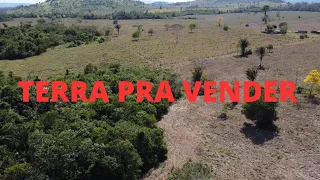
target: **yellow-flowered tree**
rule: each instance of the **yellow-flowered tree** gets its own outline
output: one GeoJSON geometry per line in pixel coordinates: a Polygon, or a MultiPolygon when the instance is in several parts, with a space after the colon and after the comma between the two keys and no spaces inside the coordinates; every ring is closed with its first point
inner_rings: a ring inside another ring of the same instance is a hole
{"type": "Polygon", "coordinates": [[[309,74],[304,80],[304,82],[309,84],[310,86],[310,92],[309,97],[311,97],[315,94],[317,94],[317,90],[319,90],[316,88],[320,88],[320,72],[317,70],[312,70],[309,74]]]}

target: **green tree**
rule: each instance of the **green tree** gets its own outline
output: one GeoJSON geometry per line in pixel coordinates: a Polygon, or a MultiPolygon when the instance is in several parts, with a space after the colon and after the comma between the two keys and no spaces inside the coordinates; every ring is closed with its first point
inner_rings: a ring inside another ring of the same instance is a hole
{"type": "Polygon", "coordinates": [[[194,29],[196,28],[196,23],[195,22],[191,22],[190,24],[189,22],[189,28],[192,34],[193,30],[194,29]]]}
{"type": "MultiPolygon", "coordinates": [[[[277,117],[277,112],[276,108],[278,107],[278,102],[265,102],[265,99],[263,90],[262,89],[261,96],[258,101],[253,102],[249,102],[245,103],[242,107],[242,112],[246,117],[246,118],[251,120],[256,124],[258,128],[269,128],[274,126],[274,121],[276,121],[277,117]]],[[[255,93],[255,92],[252,88],[250,92],[250,93],[252,97],[255,93]]]]}

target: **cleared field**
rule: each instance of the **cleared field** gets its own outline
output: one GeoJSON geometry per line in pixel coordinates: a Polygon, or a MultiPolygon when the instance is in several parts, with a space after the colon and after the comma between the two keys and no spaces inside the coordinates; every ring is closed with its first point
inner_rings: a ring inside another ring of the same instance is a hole
{"type": "MultiPolygon", "coordinates": [[[[38,56],[16,61],[0,61],[0,67],[4,72],[12,71],[17,75],[22,77],[33,76],[48,77],[52,75],[64,73],[66,69],[77,71],[81,71],[85,65],[91,62],[98,65],[113,62],[117,62],[126,65],[150,63],[147,64],[156,67],[173,67],[173,65],[184,66],[179,62],[184,62],[194,58],[208,58],[232,55],[238,54],[239,49],[236,45],[240,38],[248,38],[250,44],[250,48],[254,49],[259,46],[265,46],[272,44],[276,47],[280,47],[289,44],[297,44],[310,42],[320,38],[318,35],[311,35],[309,39],[300,40],[298,36],[292,33],[284,36],[280,35],[269,35],[261,33],[261,23],[254,23],[254,18],[260,19],[260,15],[251,14],[250,27],[239,26],[236,21],[238,16],[235,14],[228,14],[223,16],[225,24],[229,24],[230,30],[227,32],[217,25],[217,20],[219,16],[201,16],[196,20],[175,19],[161,20],[122,20],[118,22],[122,25],[119,37],[114,37],[109,41],[103,44],[96,43],[69,49],[64,46],[58,47],[53,50],[49,49],[48,52],[38,56]],[[132,41],[131,34],[138,28],[134,25],[141,25],[144,30],[139,41],[132,41]],[[178,33],[174,30],[165,31],[164,25],[180,24],[186,27],[178,33]],[[197,27],[191,34],[188,28],[188,24],[193,21],[197,22],[197,27]],[[156,33],[152,36],[148,36],[148,29],[153,28],[156,33]],[[178,37],[178,44],[176,42],[178,37]]],[[[294,26],[290,30],[294,31],[300,27],[309,27],[306,29],[314,29],[314,27],[319,27],[320,18],[316,18],[320,13],[305,13],[311,19],[307,20],[293,20],[289,21],[289,27],[294,26]]],[[[112,20],[83,20],[78,24],[76,19],[62,19],[62,23],[70,26],[74,24],[90,26],[93,25],[102,30],[105,26],[113,27],[112,20]]],[[[9,25],[19,25],[21,20],[27,22],[32,20],[35,24],[36,19],[18,19],[6,23],[9,25]]],[[[277,25],[280,22],[270,22],[277,25]]],[[[297,16],[299,12],[291,17],[297,16]]],[[[116,34],[115,28],[113,33],[116,34]]],[[[284,14],[288,12],[280,12],[284,14]]]]}
{"type": "Polygon", "coordinates": [[[53,75],[65,74],[66,69],[77,72],[82,71],[87,64],[92,63],[102,68],[106,66],[109,63],[115,62],[130,66],[131,65],[142,64],[144,63],[139,57],[111,42],[107,42],[103,44],[96,44],[84,45],[79,47],[73,48],[67,48],[63,46],[58,47],[53,50],[49,48],[48,52],[43,54],[39,56],[28,58],[23,60],[7,61],[0,61],[0,69],[6,72],[12,71],[15,75],[20,76],[25,78],[29,76],[33,77],[38,76],[41,78],[47,78],[53,75]]]}
{"type": "MultiPolygon", "coordinates": [[[[168,159],[163,166],[153,172],[148,179],[166,179],[172,168],[180,167],[189,160],[198,161],[212,165],[214,169],[215,178],[224,180],[235,179],[289,179],[320,179],[320,165],[320,137],[320,107],[319,102],[312,102],[297,94],[299,103],[280,103],[278,119],[275,123],[280,130],[278,134],[257,129],[252,125],[243,125],[250,122],[241,113],[241,104],[237,105],[235,109],[228,111],[228,119],[224,121],[217,117],[222,109],[222,103],[203,103],[203,97],[199,97],[197,103],[190,103],[185,99],[179,101],[171,107],[170,111],[159,124],[165,131],[169,148],[168,159]]],[[[291,45],[276,49],[264,59],[263,63],[267,70],[259,72],[258,79],[260,83],[266,80],[277,80],[277,69],[280,69],[280,80],[290,80],[295,82],[297,77],[298,85],[306,86],[303,80],[311,70],[320,68],[320,41],[315,41],[307,44],[291,45]]],[[[257,66],[259,62],[257,55],[246,58],[227,57],[208,60],[206,64],[205,74],[215,80],[226,80],[230,82],[236,79],[240,81],[246,80],[245,70],[253,66],[257,66]]],[[[179,71],[184,79],[190,78],[192,64],[186,62],[179,71]]],[[[178,65],[171,68],[178,69],[178,65]]]]}

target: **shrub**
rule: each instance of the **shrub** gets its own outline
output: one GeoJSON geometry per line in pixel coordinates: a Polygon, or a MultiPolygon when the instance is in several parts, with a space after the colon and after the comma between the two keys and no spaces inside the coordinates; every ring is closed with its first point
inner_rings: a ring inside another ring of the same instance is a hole
{"type": "Polygon", "coordinates": [[[136,30],[132,35],[132,39],[133,37],[135,41],[136,39],[136,41],[139,40],[141,33],[141,31],[140,30],[136,30]]]}
{"type": "Polygon", "coordinates": [[[189,162],[185,164],[182,169],[177,169],[173,170],[173,171],[169,177],[168,180],[211,180],[212,178],[212,173],[211,175],[212,169],[207,165],[206,165],[199,163],[195,163],[189,162]]]}
{"type": "Polygon", "coordinates": [[[282,26],[281,25],[280,33],[284,35],[287,34],[288,28],[288,26],[286,25],[282,26]]]}
{"type": "Polygon", "coordinates": [[[246,49],[249,45],[250,44],[248,40],[249,39],[241,39],[239,40],[239,44],[241,51],[241,56],[244,57],[246,56],[246,49]]]}
{"type": "Polygon", "coordinates": [[[153,28],[151,28],[148,30],[148,34],[151,36],[153,36],[154,32],[153,28]]]}
{"type": "Polygon", "coordinates": [[[246,50],[245,54],[248,55],[252,55],[253,53],[251,49],[247,50],[246,50]]]}
{"type": "Polygon", "coordinates": [[[300,35],[300,37],[299,35],[300,39],[305,39],[305,35],[300,35]]]}
{"type": "Polygon", "coordinates": [[[304,90],[304,87],[300,86],[297,86],[296,91],[297,94],[302,94],[304,90]]]}
{"type": "Polygon", "coordinates": [[[229,26],[228,25],[224,25],[224,26],[223,30],[226,31],[230,30],[229,29],[229,26]]]}
{"type": "Polygon", "coordinates": [[[204,67],[202,63],[200,62],[194,62],[194,65],[192,73],[192,81],[195,82],[200,81],[202,80],[204,71],[204,67]]]}
{"type": "Polygon", "coordinates": [[[256,53],[259,57],[260,61],[259,69],[263,69],[262,62],[264,55],[265,57],[266,52],[266,48],[264,47],[259,47],[256,49],[256,53]]]}
{"type": "Polygon", "coordinates": [[[100,43],[104,43],[105,41],[105,39],[104,38],[100,38],[98,42],[100,43]]]}
{"type": "Polygon", "coordinates": [[[97,67],[95,66],[91,63],[87,65],[84,70],[84,74],[88,74],[97,72],[97,67]]]}
{"type": "MultiPolygon", "coordinates": [[[[251,120],[255,123],[258,128],[269,128],[274,126],[274,121],[276,121],[277,117],[277,113],[276,109],[278,106],[278,102],[265,102],[264,94],[264,90],[262,90],[261,95],[261,96],[258,101],[253,102],[249,102],[245,103],[242,107],[242,112],[246,117],[246,118],[251,120]]],[[[251,96],[252,96],[256,93],[255,92],[252,88],[250,91],[251,96]]]]}
{"type": "Polygon", "coordinates": [[[251,81],[255,81],[255,79],[256,79],[258,74],[258,70],[255,68],[250,68],[252,69],[248,69],[246,72],[246,75],[247,79],[251,81]]]}
{"type": "Polygon", "coordinates": [[[67,48],[73,48],[78,46],[76,44],[72,42],[72,44],[71,42],[67,48]]]}
{"type": "Polygon", "coordinates": [[[271,44],[267,46],[267,49],[269,50],[269,54],[274,48],[275,47],[271,44]]]}
{"type": "Polygon", "coordinates": [[[119,36],[120,34],[121,25],[119,24],[117,24],[114,26],[118,33],[119,36]]]}
{"type": "Polygon", "coordinates": [[[189,25],[189,28],[192,33],[193,29],[197,28],[196,27],[196,23],[195,22],[191,22],[189,25]]]}
{"type": "Polygon", "coordinates": [[[282,22],[279,24],[279,28],[281,28],[283,26],[288,26],[288,23],[286,22],[282,22]]]}

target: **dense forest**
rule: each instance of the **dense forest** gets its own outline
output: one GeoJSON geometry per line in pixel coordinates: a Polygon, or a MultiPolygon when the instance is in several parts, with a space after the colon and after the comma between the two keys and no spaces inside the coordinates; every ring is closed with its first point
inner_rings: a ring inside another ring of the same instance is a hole
{"type": "Polygon", "coordinates": [[[22,103],[22,89],[17,87],[17,80],[22,80],[11,73],[8,75],[0,74],[0,179],[8,180],[45,179],[123,179],[139,179],[150,169],[166,159],[167,149],[162,130],[156,126],[157,120],[167,113],[170,104],[165,100],[160,103],[136,102],[135,95],[128,96],[125,103],[118,103],[118,84],[119,80],[135,82],[142,79],[151,82],[156,90],[160,80],[169,80],[175,99],[181,97],[180,84],[176,76],[163,70],[152,70],[148,68],[123,68],[116,64],[112,64],[105,70],[99,70],[90,63],[82,73],[76,74],[67,70],[65,75],[51,78],[51,80],[59,80],[69,83],[73,81],[82,81],[91,87],[96,80],[104,81],[110,101],[108,104],[100,101],[93,103],[35,103],[35,88],[30,88],[30,103],[22,103]]]}
{"type": "Polygon", "coordinates": [[[70,42],[75,45],[79,45],[90,42],[95,40],[95,37],[100,35],[95,27],[89,27],[77,26],[67,27],[63,25],[55,23],[48,23],[43,19],[39,19],[37,26],[31,26],[31,24],[25,24],[21,23],[21,25],[17,27],[8,27],[5,23],[3,28],[0,29],[0,60],[7,59],[11,60],[14,59],[20,59],[33,56],[38,55],[44,52],[49,48],[53,48],[58,45],[70,42]]]}

